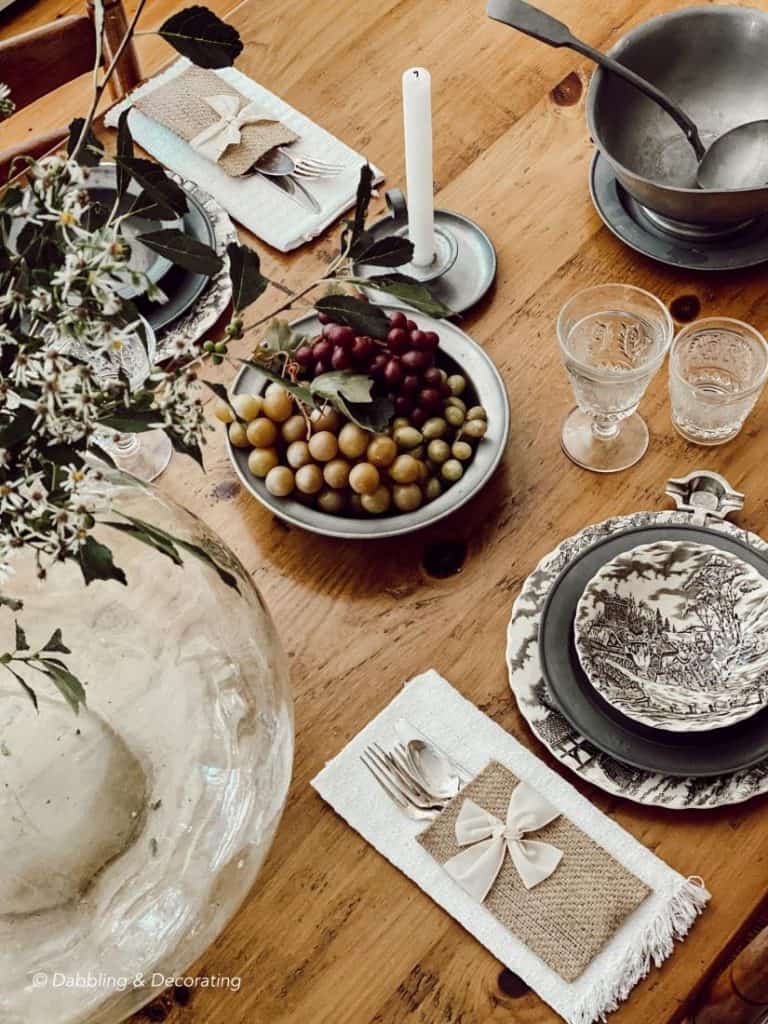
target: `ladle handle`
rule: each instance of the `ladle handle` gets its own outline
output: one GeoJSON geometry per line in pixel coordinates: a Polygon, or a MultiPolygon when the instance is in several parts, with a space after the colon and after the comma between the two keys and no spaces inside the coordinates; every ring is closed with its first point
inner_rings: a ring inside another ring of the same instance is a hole
{"type": "Polygon", "coordinates": [[[489,0],[487,12],[490,17],[554,47],[567,47],[587,57],[605,69],[621,77],[662,107],[678,124],[696,153],[697,159],[701,160],[706,150],[701,140],[697,126],[670,98],[645,79],[607,55],[574,37],[566,25],[539,9],[521,0],[489,0]]]}

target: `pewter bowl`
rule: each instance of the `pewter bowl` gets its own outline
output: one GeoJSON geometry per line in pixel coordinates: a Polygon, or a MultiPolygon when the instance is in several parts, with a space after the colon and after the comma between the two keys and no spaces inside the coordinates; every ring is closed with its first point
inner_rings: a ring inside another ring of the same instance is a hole
{"type": "MultiPolygon", "coordinates": [[[[757,9],[725,6],[687,8],[654,18],[628,33],[608,53],[655,84],[675,99],[699,126],[705,146],[724,133],[746,122],[768,118],[768,13],[757,9]]],[[[693,237],[730,229],[768,211],[768,187],[721,191],[697,189],[695,153],[675,123],[661,108],[617,77],[598,68],[592,79],[587,98],[587,118],[592,139],[610,164],[622,184],[649,212],[674,223],[659,225],[693,237]]]]}
{"type": "MultiPolygon", "coordinates": [[[[321,535],[343,539],[377,539],[410,533],[436,523],[461,507],[479,492],[490,479],[502,458],[508,440],[510,417],[509,404],[503,382],[493,362],[471,338],[449,321],[432,319],[408,309],[408,314],[423,331],[435,330],[440,336],[438,363],[449,372],[460,372],[466,377],[479,403],[486,408],[488,415],[488,432],[479,444],[462,478],[436,498],[413,512],[375,516],[330,515],[292,498],[278,498],[268,492],[263,481],[250,474],[247,465],[249,449],[234,448],[227,438],[230,459],[243,485],[274,514],[291,524],[321,535]]],[[[233,393],[259,394],[268,384],[264,374],[252,367],[246,365],[235,380],[233,393]]],[[[293,327],[303,334],[319,334],[321,327],[315,315],[309,315],[294,322],[293,327]]],[[[400,307],[384,307],[389,313],[400,307]]]]}

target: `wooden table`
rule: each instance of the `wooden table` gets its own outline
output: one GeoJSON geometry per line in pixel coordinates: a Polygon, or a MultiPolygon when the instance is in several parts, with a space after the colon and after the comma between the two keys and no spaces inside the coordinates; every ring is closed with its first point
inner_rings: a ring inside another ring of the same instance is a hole
{"type": "MultiPolygon", "coordinates": [[[[248,902],[194,970],[201,974],[242,976],[240,993],[204,990],[165,995],[135,1019],[207,1024],[396,1024],[402,1020],[431,1024],[548,1024],[558,1019],[534,994],[499,982],[500,964],[335,815],[308,786],[313,775],[415,674],[431,665],[548,763],[554,763],[524,725],[508,687],[503,647],[510,607],[527,573],[560,539],[605,516],[664,506],[663,482],[700,466],[718,471],[749,498],[740,522],[759,533],[768,531],[766,471],[768,404],[764,398],[736,442],[710,452],[687,445],[671,427],[665,371],[653,384],[641,408],[653,432],[649,455],[629,472],[602,478],[577,469],[559,451],[558,430],[573,400],[559,360],[553,325],[559,308],[574,291],[591,284],[619,279],[652,290],[682,319],[723,313],[768,329],[765,270],[712,276],[667,269],[624,248],[602,225],[588,197],[587,176],[592,152],[585,123],[584,94],[591,67],[568,51],[552,51],[485,19],[482,4],[443,0],[249,0],[229,12],[227,0],[211,3],[239,29],[247,46],[237,65],[383,167],[389,187],[404,183],[399,74],[416,62],[431,69],[434,89],[435,171],[438,205],[473,217],[488,231],[499,252],[499,273],[494,291],[461,324],[493,357],[506,381],[512,406],[512,435],[504,465],[479,499],[436,528],[409,538],[365,544],[333,542],[288,527],[268,514],[237,484],[220,435],[207,447],[205,476],[190,461],[176,457],[160,486],[207,521],[238,553],[267,600],[292,660],[297,739],[294,781],[277,840],[248,902]],[[447,579],[431,578],[422,566],[425,549],[448,540],[467,545],[462,571],[447,579]]],[[[590,799],[683,874],[701,873],[714,894],[711,907],[673,958],[641,984],[615,1016],[617,1024],[680,1021],[693,990],[719,965],[723,952],[759,911],[768,880],[765,798],[713,812],[675,812],[643,807],[607,795],[568,776],[590,799]]],[[[553,0],[548,6],[588,42],[605,49],[636,23],[684,4],[668,2],[553,0]]],[[[287,258],[257,243],[267,273],[288,286],[302,283],[336,247],[335,229],[287,258]]],[[[82,83],[40,102],[2,128],[4,134],[54,126],[82,109],[87,87],[82,83]]],[[[41,0],[0,21],[1,32],[16,31],[73,9],[75,0],[41,0]]],[[[168,49],[158,39],[141,39],[145,72],[168,60],[168,49]]],[[[180,3],[152,0],[145,27],[158,24],[180,3]]],[[[258,311],[281,298],[274,291],[260,299],[258,311]]]]}

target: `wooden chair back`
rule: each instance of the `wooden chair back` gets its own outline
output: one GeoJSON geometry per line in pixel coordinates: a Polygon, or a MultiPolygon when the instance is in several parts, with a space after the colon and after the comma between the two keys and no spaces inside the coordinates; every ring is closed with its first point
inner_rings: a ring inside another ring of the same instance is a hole
{"type": "MultiPolygon", "coordinates": [[[[92,0],[88,0],[86,14],[63,17],[54,22],[0,42],[0,80],[9,87],[13,103],[20,109],[68,82],[92,70],[96,55],[96,40],[92,0]]],[[[102,41],[102,61],[105,67],[110,63],[128,26],[128,20],[121,0],[103,0],[104,22],[102,41]]],[[[66,125],[59,130],[33,138],[16,147],[0,151],[0,181],[5,180],[10,162],[18,155],[40,156],[67,136],[66,125]]],[[[136,86],[141,78],[136,52],[132,41],[122,55],[110,83],[113,96],[117,99],[136,86]]]]}

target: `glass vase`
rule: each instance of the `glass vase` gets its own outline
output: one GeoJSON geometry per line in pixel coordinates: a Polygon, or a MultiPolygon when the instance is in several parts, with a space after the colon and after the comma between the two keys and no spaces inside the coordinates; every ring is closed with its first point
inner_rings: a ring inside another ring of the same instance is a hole
{"type": "Polygon", "coordinates": [[[85,685],[86,701],[76,712],[45,674],[21,671],[37,697],[37,711],[23,686],[0,665],[0,1020],[5,1024],[110,1024],[121,1021],[159,994],[156,978],[182,975],[219,934],[246,897],[260,869],[280,819],[291,775],[293,732],[287,663],[266,607],[238,560],[200,521],[150,488],[116,474],[110,478],[102,520],[125,523],[145,522],[175,538],[170,549],[159,550],[138,541],[135,530],[99,525],[95,537],[110,548],[127,582],[96,580],[86,586],[77,563],[58,563],[40,581],[32,557],[22,552],[2,593],[24,601],[22,610],[0,607],[0,654],[15,647],[14,618],[19,621],[34,652],[58,629],[69,654],[56,654],[85,685]]]}

